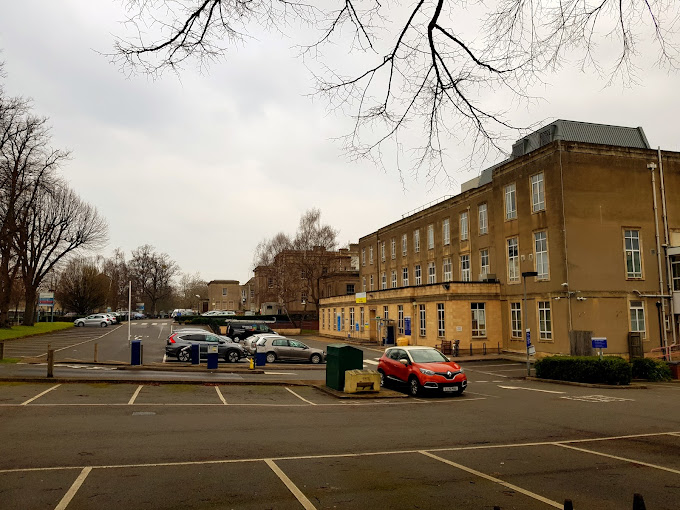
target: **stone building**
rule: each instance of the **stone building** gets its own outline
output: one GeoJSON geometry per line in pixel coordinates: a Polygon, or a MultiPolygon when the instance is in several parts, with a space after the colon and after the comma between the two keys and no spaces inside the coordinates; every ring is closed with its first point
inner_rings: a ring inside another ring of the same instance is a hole
{"type": "Polygon", "coordinates": [[[385,318],[397,327],[397,337],[404,334],[410,320],[410,344],[435,345],[444,340],[461,340],[461,348],[478,351],[484,348],[526,352],[525,329],[529,328],[531,340],[539,354],[584,352],[587,335],[608,338],[607,353],[627,355],[638,332],[645,352],[677,343],[680,303],[680,153],[651,149],[642,129],[558,120],[515,142],[509,159],[481,172],[480,176],[462,185],[460,194],[418,210],[359,239],[360,272],[359,297],[336,297],[321,300],[320,333],[345,338],[348,334],[377,341],[384,332],[385,318]]]}

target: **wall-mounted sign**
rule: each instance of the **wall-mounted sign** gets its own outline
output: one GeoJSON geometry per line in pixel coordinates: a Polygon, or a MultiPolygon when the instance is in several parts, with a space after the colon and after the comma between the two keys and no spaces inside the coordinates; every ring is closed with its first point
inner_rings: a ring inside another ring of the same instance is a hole
{"type": "Polygon", "coordinates": [[[358,303],[364,303],[368,302],[366,300],[367,296],[366,292],[362,292],[360,293],[356,293],[355,296],[355,302],[358,303]]]}

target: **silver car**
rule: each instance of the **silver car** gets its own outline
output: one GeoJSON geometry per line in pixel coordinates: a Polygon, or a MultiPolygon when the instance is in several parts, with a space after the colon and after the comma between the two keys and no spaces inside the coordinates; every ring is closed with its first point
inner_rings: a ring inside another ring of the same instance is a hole
{"type": "Polygon", "coordinates": [[[261,338],[256,344],[258,352],[265,351],[267,363],[272,363],[278,360],[308,361],[314,364],[318,364],[325,361],[326,354],[323,350],[310,347],[300,341],[278,336],[261,338]]]}
{"type": "Polygon", "coordinates": [[[74,322],[74,326],[82,327],[87,326],[92,326],[107,327],[108,325],[113,324],[113,320],[107,314],[102,313],[98,314],[93,314],[83,318],[77,319],[74,322]]]}
{"type": "Polygon", "coordinates": [[[242,344],[247,352],[254,355],[257,352],[256,345],[259,340],[265,339],[271,337],[282,337],[281,335],[274,333],[261,333],[249,337],[242,341],[242,344]]]}

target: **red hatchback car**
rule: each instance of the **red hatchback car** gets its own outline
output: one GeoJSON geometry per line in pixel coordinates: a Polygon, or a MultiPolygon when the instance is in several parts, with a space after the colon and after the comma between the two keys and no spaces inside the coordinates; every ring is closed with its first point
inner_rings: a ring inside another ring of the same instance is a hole
{"type": "Polygon", "coordinates": [[[381,386],[385,386],[392,381],[408,385],[409,393],[413,396],[419,395],[423,389],[440,391],[445,393],[462,394],[467,386],[467,378],[462,368],[439,351],[431,347],[417,346],[389,347],[379,360],[378,369],[380,376],[381,386]]]}

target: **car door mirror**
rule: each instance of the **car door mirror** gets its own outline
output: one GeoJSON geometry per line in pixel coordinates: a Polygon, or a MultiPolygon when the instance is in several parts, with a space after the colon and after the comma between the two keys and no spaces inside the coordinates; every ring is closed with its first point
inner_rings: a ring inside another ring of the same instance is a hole
{"type": "Polygon", "coordinates": [[[410,364],[409,360],[406,358],[403,358],[399,359],[399,362],[404,365],[407,366],[410,364]]]}

